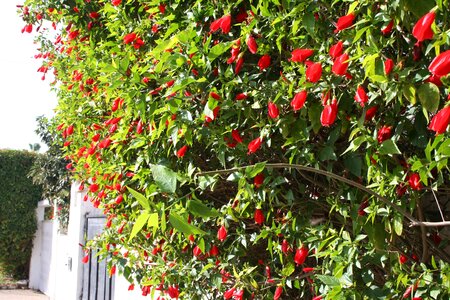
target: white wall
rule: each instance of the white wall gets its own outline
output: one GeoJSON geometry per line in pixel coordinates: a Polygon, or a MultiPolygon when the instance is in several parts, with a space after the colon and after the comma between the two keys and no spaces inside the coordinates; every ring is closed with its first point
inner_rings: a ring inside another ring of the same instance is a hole
{"type": "MultiPolygon", "coordinates": [[[[30,267],[30,288],[41,290],[53,300],[79,300],[82,294],[83,266],[81,260],[84,255],[84,252],[79,244],[84,244],[85,223],[86,217],[93,217],[102,215],[102,211],[94,208],[91,202],[83,200],[85,193],[84,191],[80,192],[78,183],[73,183],[71,189],[69,222],[67,235],[62,235],[57,232],[58,226],[58,221],[43,221],[44,215],[44,209],[49,206],[48,201],[40,203],[37,209],[38,224],[38,230],[35,237],[30,267]]],[[[114,300],[136,300],[149,299],[149,297],[143,297],[140,289],[137,284],[134,291],[128,291],[129,283],[120,275],[115,277],[114,288],[114,300]]]]}

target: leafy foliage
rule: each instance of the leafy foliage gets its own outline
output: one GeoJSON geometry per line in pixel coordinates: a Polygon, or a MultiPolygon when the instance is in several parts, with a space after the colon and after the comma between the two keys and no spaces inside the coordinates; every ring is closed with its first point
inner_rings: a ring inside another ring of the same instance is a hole
{"type": "Polygon", "coordinates": [[[59,98],[58,113],[55,120],[73,176],[85,185],[92,205],[102,208],[108,220],[104,234],[90,246],[102,247],[102,255],[114,254],[112,262],[132,282],[139,282],[144,294],[156,287],[173,298],[204,299],[227,297],[268,299],[282,295],[289,299],[404,298],[416,297],[449,299],[449,255],[437,230],[419,221],[439,221],[438,214],[423,212],[432,190],[442,204],[449,186],[449,136],[445,114],[436,112],[447,106],[448,78],[429,73],[429,63],[448,48],[448,1],[431,1],[291,1],[287,0],[255,1],[52,1],[28,0],[21,12],[25,22],[39,26],[44,18],[61,28],[55,39],[39,33],[44,71],[54,68],[59,98]],[[419,18],[431,10],[429,27],[417,28],[419,18]],[[216,231],[225,226],[219,238],[216,231]]]}
{"type": "Polygon", "coordinates": [[[4,150],[0,150],[0,180],[2,184],[0,186],[0,263],[2,271],[15,277],[21,279],[28,277],[29,259],[30,261],[33,238],[37,227],[35,213],[38,201],[41,200],[41,190],[39,186],[33,184],[27,175],[34,161],[36,160],[37,154],[24,151],[4,150]]]}

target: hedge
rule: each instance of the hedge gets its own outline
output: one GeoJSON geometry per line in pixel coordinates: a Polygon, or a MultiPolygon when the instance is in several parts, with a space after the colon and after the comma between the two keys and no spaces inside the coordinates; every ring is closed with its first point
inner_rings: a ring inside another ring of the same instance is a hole
{"type": "Polygon", "coordinates": [[[41,198],[41,189],[32,183],[31,179],[27,176],[33,163],[37,156],[37,154],[25,151],[7,150],[0,150],[0,255],[0,264],[5,272],[17,278],[27,278],[32,248],[32,242],[37,226],[35,214],[37,203],[41,198]]]}

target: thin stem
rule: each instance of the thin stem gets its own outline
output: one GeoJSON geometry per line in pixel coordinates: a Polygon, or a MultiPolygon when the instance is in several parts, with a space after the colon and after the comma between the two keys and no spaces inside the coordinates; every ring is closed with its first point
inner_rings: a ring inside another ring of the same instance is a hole
{"type": "Polygon", "coordinates": [[[435,193],[433,189],[431,189],[433,195],[435,200],[441,216],[442,219],[445,223],[445,219],[441,208],[439,202],[435,193]]]}
{"type": "MultiPolygon", "coordinates": [[[[436,222],[424,222],[420,221],[415,218],[409,213],[399,206],[391,202],[386,198],[363,185],[351,180],[336,174],[330,172],[315,168],[296,164],[280,163],[268,163],[264,166],[267,168],[276,169],[284,168],[285,169],[293,169],[311,172],[326,176],[342,182],[359,189],[377,198],[386,205],[391,207],[410,221],[409,227],[421,226],[430,227],[437,227],[450,226],[450,221],[436,222]]],[[[226,174],[242,170],[248,167],[252,167],[255,165],[247,165],[249,166],[244,166],[227,169],[208,171],[196,173],[196,176],[217,175],[226,174]]]]}

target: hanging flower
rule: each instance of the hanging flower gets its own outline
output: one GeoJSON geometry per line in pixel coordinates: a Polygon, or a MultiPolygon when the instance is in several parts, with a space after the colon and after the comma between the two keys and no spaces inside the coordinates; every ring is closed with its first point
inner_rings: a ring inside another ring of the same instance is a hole
{"type": "Polygon", "coordinates": [[[432,119],[428,127],[431,130],[436,132],[436,135],[442,134],[442,133],[446,132],[448,126],[450,122],[450,106],[447,106],[440,110],[432,119]]]}
{"type": "Polygon", "coordinates": [[[417,190],[417,191],[422,189],[422,185],[420,181],[420,177],[418,173],[414,173],[410,174],[408,179],[408,183],[412,190],[417,190]]]}
{"type": "Polygon", "coordinates": [[[386,59],[386,61],[384,63],[384,70],[386,75],[389,75],[392,71],[394,67],[394,63],[392,59],[388,58],[390,59],[386,59]]]}
{"type": "Polygon", "coordinates": [[[307,49],[303,49],[299,48],[292,51],[291,56],[292,54],[291,61],[294,62],[300,62],[302,63],[311,56],[313,55],[314,51],[315,50],[307,49]]]}
{"type": "Polygon", "coordinates": [[[429,71],[433,74],[439,76],[445,76],[450,73],[450,50],[448,50],[444,52],[435,57],[429,66],[429,71]]]}
{"type": "Polygon", "coordinates": [[[332,72],[336,75],[344,75],[346,74],[349,63],[349,61],[348,63],[349,58],[348,54],[345,53],[336,58],[336,59],[333,64],[332,68],[332,72]]]}
{"type": "Polygon", "coordinates": [[[243,141],[238,130],[232,130],[231,135],[232,133],[232,138],[238,143],[242,143],[243,141]]]}
{"type": "Polygon", "coordinates": [[[238,101],[246,99],[248,97],[246,93],[240,93],[235,96],[235,100],[239,100],[238,101]]]}
{"type": "Polygon", "coordinates": [[[260,69],[262,71],[268,67],[269,67],[271,63],[271,59],[270,55],[266,54],[260,58],[258,62],[258,66],[260,69]]]}
{"type": "Polygon", "coordinates": [[[377,138],[378,143],[380,143],[380,144],[384,141],[390,138],[392,133],[392,126],[387,126],[383,125],[378,131],[377,138]]]}
{"type": "Polygon", "coordinates": [[[353,25],[354,19],[355,19],[355,15],[352,13],[348,14],[339,18],[336,24],[336,28],[334,32],[336,33],[340,31],[348,28],[353,25]]]}
{"type": "Polygon", "coordinates": [[[337,116],[338,108],[336,99],[333,99],[331,104],[325,105],[325,106],[321,114],[321,118],[320,118],[322,126],[328,127],[332,125],[334,123],[337,116]]]}
{"type": "Polygon", "coordinates": [[[329,53],[332,59],[335,59],[340,56],[343,52],[343,43],[342,41],[338,41],[337,43],[330,47],[329,53]]]}
{"type": "Polygon", "coordinates": [[[235,73],[236,76],[240,71],[243,65],[244,61],[243,56],[241,55],[239,55],[237,60],[234,73],[235,73]]]}
{"type": "Polygon", "coordinates": [[[170,298],[173,298],[178,299],[179,295],[179,291],[178,286],[173,286],[173,285],[168,287],[167,292],[170,298]]]}
{"type": "Polygon", "coordinates": [[[224,299],[231,299],[233,297],[233,293],[234,294],[236,289],[234,287],[232,288],[231,288],[224,292],[224,299]]]}
{"type": "Polygon", "coordinates": [[[429,12],[420,18],[413,28],[412,32],[414,37],[420,42],[424,41],[425,40],[432,39],[434,34],[432,29],[431,26],[435,19],[435,12],[429,12]]]}
{"type": "Polygon", "coordinates": [[[257,138],[251,141],[248,145],[248,154],[255,153],[260,147],[262,143],[262,138],[260,137],[257,138]]]}
{"type": "Polygon", "coordinates": [[[133,42],[136,38],[137,37],[136,33],[130,33],[126,35],[125,36],[123,39],[124,44],[129,44],[133,42]]]}
{"type": "Polygon", "coordinates": [[[307,96],[307,92],[308,91],[304,90],[303,91],[296,93],[293,99],[290,104],[294,111],[298,111],[299,110],[304,106],[307,96]]]}
{"type": "Polygon", "coordinates": [[[362,86],[358,86],[356,93],[355,97],[354,95],[354,100],[358,103],[359,103],[361,107],[364,107],[368,100],[368,97],[365,90],[362,86]]]}
{"type": "Polygon", "coordinates": [[[365,121],[369,121],[372,120],[376,113],[378,108],[378,106],[374,106],[368,109],[367,110],[365,116],[365,121]]]}
{"type": "Polygon", "coordinates": [[[272,102],[269,102],[268,105],[268,114],[270,118],[274,119],[278,117],[279,115],[279,110],[276,104],[272,102]]]}
{"type": "Polygon", "coordinates": [[[258,49],[258,46],[255,39],[252,35],[249,35],[248,39],[247,40],[247,45],[249,50],[252,54],[256,54],[258,49]]]}
{"type": "Polygon", "coordinates": [[[217,233],[217,238],[222,242],[226,239],[227,235],[227,231],[224,225],[222,225],[219,229],[217,233]]]}
{"type": "Polygon", "coordinates": [[[295,254],[294,261],[297,264],[295,265],[300,265],[304,263],[308,255],[308,249],[306,246],[302,246],[302,247],[297,249],[295,254]]]}
{"type": "Polygon", "coordinates": [[[285,239],[284,239],[281,245],[281,251],[285,254],[287,254],[289,250],[290,247],[288,241],[285,239]]]}
{"type": "Polygon", "coordinates": [[[274,294],[274,298],[272,299],[276,300],[280,299],[281,296],[283,291],[283,287],[279,285],[278,285],[276,289],[274,294]]]}
{"type": "Polygon", "coordinates": [[[259,224],[257,225],[262,225],[264,222],[265,218],[262,210],[260,209],[256,209],[254,213],[254,217],[255,223],[259,224]]]}
{"type": "Polygon", "coordinates": [[[182,146],[177,152],[177,154],[176,154],[178,158],[180,158],[184,157],[188,149],[188,146],[186,145],[182,146]]]}
{"type": "Polygon", "coordinates": [[[228,34],[230,32],[231,28],[231,15],[228,14],[216,20],[211,23],[210,28],[211,32],[214,32],[220,29],[221,29],[224,34],[228,34]]]}
{"type": "Polygon", "coordinates": [[[257,189],[258,188],[262,185],[265,178],[264,179],[264,174],[262,173],[257,174],[254,178],[254,185],[257,189]]]}
{"type": "Polygon", "coordinates": [[[392,20],[382,29],[381,30],[382,34],[386,36],[390,34],[392,31],[394,24],[394,20],[392,20]]]}
{"type": "Polygon", "coordinates": [[[322,67],[321,63],[313,63],[309,65],[306,70],[306,76],[307,80],[313,83],[317,82],[320,80],[322,73],[322,67]]]}

